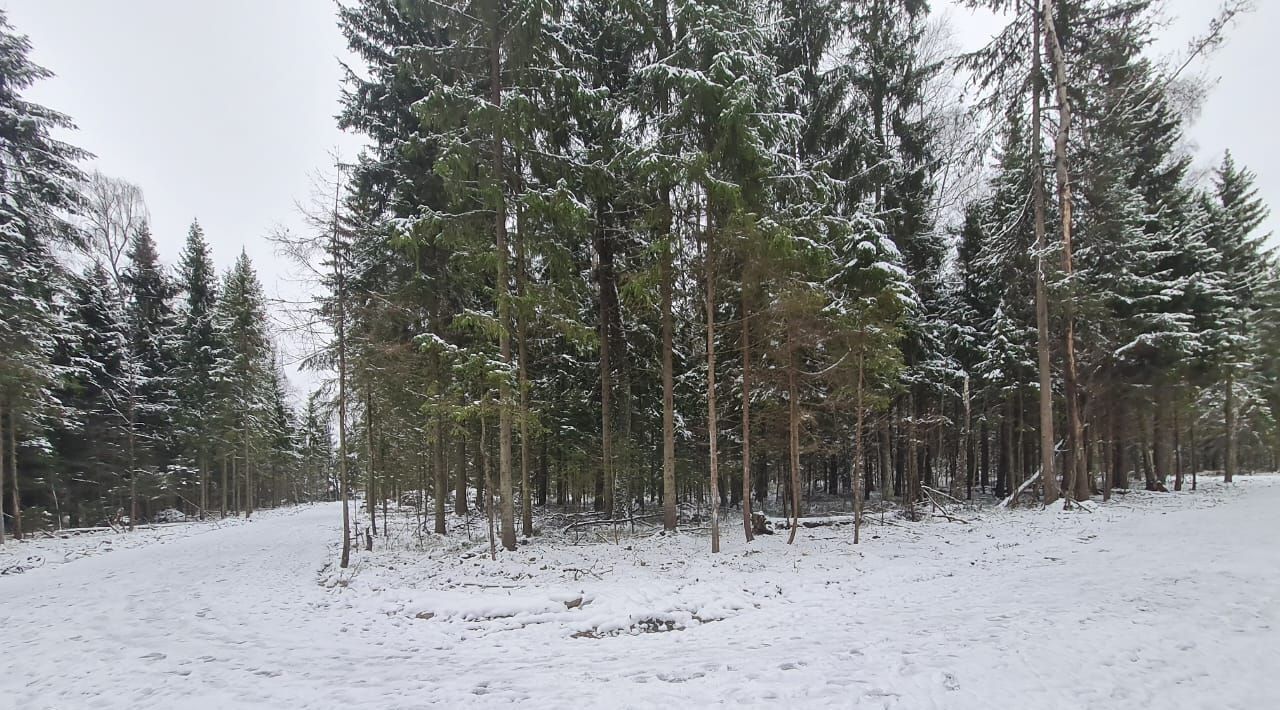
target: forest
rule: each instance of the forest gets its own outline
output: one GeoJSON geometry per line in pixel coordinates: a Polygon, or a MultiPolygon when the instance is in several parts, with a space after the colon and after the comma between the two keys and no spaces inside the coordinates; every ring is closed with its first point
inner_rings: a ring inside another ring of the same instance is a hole
{"type": "Polygon", "coordinates": [[[1224,477],[1280,468],[1280,274],[1248,156],[1222,155],[1205,175],[1184,135],[1211,86],[1187,66],[1210,60],[1251,4],[1232,1],[1173,58],[1153,51],[1166,18],[1155,0],[966,0],[1003,16],[1007,25],[978,52],[956,53],[926,0],[351,0],[336,8],[353,60],[345,69],[339,126],[366,139],[364,151],[328,166],[328,195],[307,206],[308,231],[260,234],[313,276],[314,299],[279,318],[246,254],[220,274],[200,224],[192,222],[178,264],[161,263],[140,187],[89,168],[90,153],[74,145],[73,118],[23,98],[25,90],[53,75],[30,60],[31,41],[0,16],[0,535],[236,515],[303,502],[342,499],[344,568],[357,535],[373,547],[389,506],[418,511],[424,528],[447,537],[459,515],[484,513],[494,545],[510,551],[541,532],[535,515],[557,510],[617,524],[660,519],[663,530],[706,529],[712,553],[727,535],[753,537],[786,517],[792,534],[809,513],[851,509],[857,542],[864,505],[888,506],[910,522],[952,500],[1071,505],[1123,491],[1194,489],[1202,472],[1224,477]],[[285,330],[304,330],[316,390],[299,396],[290,385],[281,339],[285,330]]]}

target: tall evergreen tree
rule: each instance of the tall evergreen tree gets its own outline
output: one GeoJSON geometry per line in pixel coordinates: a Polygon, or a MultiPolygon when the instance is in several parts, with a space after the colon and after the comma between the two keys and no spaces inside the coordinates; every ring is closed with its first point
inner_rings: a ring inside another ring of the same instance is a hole
{"type": "MultiPolygon", "coordinates": [[[[0,410],[0,438],[12,442],[19,438],[5,433],[17,429],[31,430],[30,424],[54,402],[51,393],[56,334],[60,326],[52,303],[60,269],[51,253],[56,243],[74,236],[66,217],[80,205],[78,162],[89,154],[54,137],[55,132],[75,127],[67,116],[22,98],[24,93],[36,82],[51,77],[51,72],[29,61],[30,41],[9,26],[5,13],[0,11],[0,410]]],[[[6,497],[5,476],[0,468],[0,507],[8,497],[18,536],[21,504],[16,470],[11,470],[6,497]]],[[[5,533],[0,521],[0,542],[5,533]]]]}
{"type": "Polygon", "coordinates": [[[177,403],[174,420],[185,449],[190,452],[199,477],[199,514],[203,517],[208,509],[209,477],[215,454],[217,432],[208,413],[218,395],[216,367],[223,347],[215,320],[217,299],[216,274],[211,252],[200,225],[193,220],[180,258],[178,286],[182,301],[179,317],[177,344],[180,365],[175,369],[177,403]]]}

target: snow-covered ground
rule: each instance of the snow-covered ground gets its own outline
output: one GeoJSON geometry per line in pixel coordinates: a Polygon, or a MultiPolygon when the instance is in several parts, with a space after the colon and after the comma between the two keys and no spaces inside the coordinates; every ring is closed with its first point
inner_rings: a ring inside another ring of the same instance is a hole
{"type": "Polygon", "coordinates": [[[1028,511],[961,513],[969,522],[871,524],[855,549],[849,527],[803,528],[794,547],[780,534],[745,544],[730,522],[722,555],[711,557],[704,534],[595,536],[545,535],[491,563],[480,527],[446,541],[411,533],[412,517],[392,517],[393,536],[372,553],[358,552],[346,572],[335,569],[339,507],[320,504],[191,534],[0,577],[0,633],[7,651],[0,679],[0,708],[182,707],[187,708],[491,707],[517,702],[524,707],[683,707],[734,706],[920,708],[1280,708],[1280,478],[1258,476],[1229,487],[1205,480],[1199,493],[1128,494],[1088,512],[1028,511]]]}

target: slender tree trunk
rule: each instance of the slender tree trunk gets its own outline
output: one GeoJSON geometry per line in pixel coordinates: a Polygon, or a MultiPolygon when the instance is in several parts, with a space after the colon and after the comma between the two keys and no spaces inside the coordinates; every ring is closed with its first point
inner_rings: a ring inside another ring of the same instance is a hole
{"type": "Polygon", "coordinates": [[[599,370],[601,393],[601,469],[599,494],[601,510],[611,519],[614,514],[614,495],[613,426],[612,392],[613,388],[610,338],[609,333],[609,287],[611,275],[607,272],[611,267],[611,260],[600,209],[597,208],[596,246],[598,262],[597,269],[599,333],[599,370]]]}
{"type": "Polygon", "coordinates": [[[790,493],[791,521],[788,544],[794,543],[798,526],[798,519],[800,515],[801,477],[800,470],[800,418],[798,402],[798,393],[796,352],[793,328],[788,322],[786,334],[788,391],[790,480],[790,493]]]}
{"type": "Polygon", "coordinates": [[[970,384],[968,376],[964,376],[962,383],[962,395],[963,417],[957,453],[960,476],[953,476],[951,482],[951,495],[957,499],[963,496],[965,487],[971,479],[970,471],[971,465],[971,411],[970,384]]]}
{"type": "Polygon", "coordinates": [[[10,458],[11,484],[10,489],[12,502],[13,536],[17,541],[24,538],[20,489],[20,483],[18,473],[18,458],[16,433],[18,424],[17,410],[11,407],[9,413],[9,425],[8,429],[9,441],[8,451],[10,458]]]}
{"type": "Polygon", "coordinates": [[[1173,434],[1171,426],[1171,410],[1174,405],[1167,385],[1158,385],[1156,392],[1156,408],[1154,414],[1154,442],[1156,454],[1156,480],[1160,490],[1166,490],[1167,478],[1173,467],[1173,434]]]}
{"type": "Polygon", "coordinates": [[[520,300],[520,306],[516,312],[517,323],[520,450],[521,504],[522,533],[527,539],[534,534],[530,464],[531,455],[529,433],[529,391],[527,333],[527,321],[524,301],[527,297],[527,267],[523,213],[518,207],[516,237],[515,242],[517,265],[516,277],[517,283],[517,295],[520,300]]]}
{"type": "Polygon", "coordinates": [[[247,418],[244,423],[243,440],[244,468],[244,507],[246,519],[251,517],[253,510],[253,486],[251,456],[250,433],[247,418]]]}
{"type": "Polygon", "coordinates": [[[1224,483],[1232,483],[1236,472],[1236,414],[1234,384],[1234,368],[1229,366],[1225,383],[1224,413],[1225,421],[1224,474],[1224,483]]]}
{"type": "Polygon", "coordinates": [[[909,520],[916,521],[916,505],[920,496],[919,487],[920,483],[918,453],[918,431],[916,402],[913,387],[908,389],[908,400],[907,445],[905,477],[904,503],[907,507],[909,520]]]}
{"type": "MultiPolygon", "coordinates": [[[[446,497],[448,493],[447,459],[445,451],[445,443],[442,422],[442,415],[437,415],[433,421],[434,435],[433,459],[434,469],[434,533],[441,535],[446,534],[446,497]]],[[[386,527],[384,519],[384,534],[386,527]]]]}
{"type": "Polygon", "coordinates": [[[465,428],[459,427],[456,442],[456,459],[458,467],[455,487],[454,506],[455,514],[461,516],[468,513],[467,496],[467,480],[466,440],[467,436],[465,428]]]}
{"type": "Polygon", "coordinates": [[[1035,303],[1039,384],[1040,449],[1041,475],[1045,505],[1055,502],[1060,495],[1055,466],[1055,446],[1048,304],[1046,290],[1046,258],[1047,246],[1043,166],[1041,155],[1041,134],[1042,130],[1041,99],[1040,12],[1033,9],[1032,100],[1031,157],[1033,173],[1034,228],[1036,240],[1035,303]]]}
{"type": "Polygon", "coordinates": [[[745,536],[748,542],[753,540],[752,528],[750,435],[751,391],[750,376],[751,370],[750,329],[750,316],[747,286],[745,279],[742,288],[742,307],[741,322],[742,356],[743,361],[742,372],[742,499],[741,503],[745,536]]]}
{"type": "Polygon", "coordinates": [[[365,425],[367,461],[366,507],[369,514],[371,523],[370,530],[372,535],[376,536],[378,531],[377,520],[377,498],[379,494],[377,488],[375,451],[374,440],[374,421],[375,413],[371,390],[366,384],[365,393],[365,425]]]}
{"type": "MultiPolygon", "coordinates": [[[[660,192],[664,229],[660,279],[661,303],[663,414],[663,510],[664,530],[671,531],[677,527],[677,490],[675,470],[674,393],[673,356],[673,264],[675,244],[671,206],[671,191],[669,186],[663,185],[660,192]]],[[[657,24],[663,43],[664,56],[674,44],[667,0],[656,0],[657,24]]],[[[660,91],[658,99],[660,110],[665,113],[669,109],[670,100],[667,91],[660,91]]]]}
{"type": "Polygon", "coordinates": [[[707,416],[709,455],[709,474],[711,503],[711,541],[713,554],[720,551],[719,527],[719,508],[720,508],[717,452],[718,436],[716,389],[715,304],[715,283],[714,232],[715,228],[709,214],[706,230],[705,277],[706,281],[705,296],[707,379],[707,416]]]}
{"type": "MultiPolygon", "coordinates": [[[[507,240],[504,158],[504,141],[499,121],[495,126],[492,145],[493,178],[496,186],[495,235],[497,258],[497,302],[499,321],[499,346],[502,361],[509,371],[512,360],[510,329],[510,303],[508,277],[509,258],[507,240]]],[[[499,385],[499,486],[501,513],[501,536],[504,550],[516,550],[513,500],[511,395],[509,379],[504,375],[499,385]]],[[[502,86],[501,67],[501,3],[494,1],[489,52],[490,103],[496,112],[500,111],[502,86]]]]}
{"type": "MultiPolygon", "coordinates": [[[[1068,92],[1065,59],[1055,25],[1054,0],[1043,0],[1043,18],[1052,67],[1058,104],[1059,122],[1055,143],[1055,160],[1062,234],[1062,270],[1069,289],[1072,276],[1072,193],[1067,162],[1072,113],[1068,92]]],[[[1074,343],[1074,297],[1069,292],[1063,302],[1064,342],[1064,382],[1068,420],[1071,468],[1067,472],[1065,488],[1078,499],[1089,497],[1087,483],[1081,491],[1084,474],[1083,429],[1079,408],[1080,398],[1074,343]]]]}
{"type": "MultiPolygon", "coordinates": [[[[5,527],[3,509],[3,504],[5,488],[4,484],[5,478],[5,444],[2,431],[0,431],[0,545],[3,545],[5,541],[5,527]]],[[[4,416],[6,407],[4,402],[0,400],[0,427],[3,427],[4,416]]]]}
{"type": "MultiPolygon", "coordinates": [[[[1192,481],[1191,488],[1192,492],[1196,490],[1197,478],[1198,470],[1200,465],[1199,452],[1199,443],[1196,431],[1196,423],[1197,419],[1194,410],[1190,418],[1188,438],[1189,438],[1189,467],[1192,481]]],[[[1195,400],[1195,394],[1193,389],[1192,397],[1193,403],[1195,400]]]]}
{"type": "Polygon", "coordinates": [[[1175,462],[1175,491],[1182,491],[1184,480],[1184,465],[1183,448],[1179,412],[1183,399],[1179,396],[1177,404],[1173,410],[1173,431],[1174,441],[1173,446],[1175,462]]]}
{"type": "Polygon", "coordinates": [[[495,518],[492,492],[494,487],[492,480],[490,461],[487,450],[487,430],[485,418],[482,414],[480,421],[480,429],[479,446],[481,453],[482,472],[486,483],[487,498],[484,504],[487,519],[488,537],[491,555],[491,559],[496,560],[495,518]]]}
{"type": "Polygon", "coordinates": [[[199,519],[203,521],[206,517],[208,504],[208,498],[207,494],[209,473],[208,456],[202,445],[199,456],[200,478],[200,502],[199,519]]]}
{"type": "Polygon", "coordinates": [[[224,452],[222,456],[220,496],[221,497],[220,512],[220,517],[226,519],[228,508],[228,490],[229,486],[228,473],[229,464],[228,463],[228,455],[224,452]]]}
{"type": "Polygon", "coordinates": [[[1113,401],[1109,409],[1111,450],[1109,469],[1104,477],[1103,498],[1104,502],[1111,499],[1115,480],[1119,470],[1123,464],[1122,458],[1118,453],[1121,449],[1121,423],[1117,403],[1113,401]]]}
{"type": "Polygon", "coordinates": [[[677,511],[677,494],[675,462],[673,339],[673,283],[672,246],[669,242],[664,249],[661,268],[662,332],[663,441],[662,469],[663,473],[663,511],[664,529],[670,531],[675,530],[678,524],[677,511]]]}
{"type": "Polygon", "coordinates": [[[330,260],[333,265],[336,332],[338,403],[338,463],[340,498],[342,506],[343,531],[340,568],[348,568],[351,548],[351,521],[348,490],[349,486],[347,435],[347,347],[345,310],[347,294],[345,277],[344,256],[339,246],[337,213],[341,182],[339,178],[335,193],[330,260]]]}
{"type": "MultiPolygon", "coordinates": [[[[130,475],[130,516],[128,528],[131,532],[135,527],[138,514],[137,493],[136,437],[135,424],[136,420],[133,399],[133,386],[130,385],[130,401],[128,409],[127,459],[130,475]]],[[[15,476],[14,485],[17,485],[15,469],[15,476]]]]}
{"type": "Polygon", "coordinates": [[[862,520],[863,502],[864,495],[862,486],[864,459],[863,438],[864,416],[864,379],[865,357],[864,353],[859,351],[857,362],[856,409],[856,415],[854,441],[854,460],[851,475],[851,482],[854,510],[854,544],[860,544],[860,529],[862,520]]]}

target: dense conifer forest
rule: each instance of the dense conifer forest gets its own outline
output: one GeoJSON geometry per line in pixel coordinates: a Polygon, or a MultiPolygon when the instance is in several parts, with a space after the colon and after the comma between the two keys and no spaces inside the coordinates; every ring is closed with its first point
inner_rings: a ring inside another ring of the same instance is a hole
{"type": "Polygon", "coordinates": [[[760,534],[770,518],[799,518],[815,510],[891,505],[910,521],[948,501],[1077,502],[1131,489],[1189,490],[1205,470],[1225,475],[1280,468],[1280,276],[1247,155],[1223,155],[1208,176],[1197,171],[1183,132],[1208,88],[1185,67],[1208,59],[1249,5],[1233,2],[1172,61],[1152,52],[1163,18],[1153,0],[967,0],[1005,15],[1008,25],[980,52],[955,54],[925,0],[626,0],[607,2],[359,0],[339,5],[338,20],[351,50],[338,124],[367,139],[363,152],[329,166],[329,195],[309,208],[310,231],[264,235],[314,276],[315,301],[287,315],[312,335],[305,363],[322,386],[298,396],[287,382],[279,319],[246,255],[220,274],[199,222],[191,224],[178,264],[161,263],[140,188],[87,167],[92,156],[74,145],[73,118],[23,98],[34,82],[58,80],[29,60],[30,41],[0,15],[0,444],[4,534],[227,515],[307,501],[360,498],[344,508],[344,567],[354,535],[378,537],[378,506],[415,507],[435,534],[451,535],[450,516],[485,511],[497,545],[510,550],[536,533],[535,511],[594,511],[592,519],[708,529],[713,552],[723,537],[760,534]]]}

